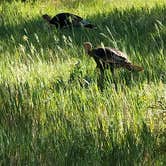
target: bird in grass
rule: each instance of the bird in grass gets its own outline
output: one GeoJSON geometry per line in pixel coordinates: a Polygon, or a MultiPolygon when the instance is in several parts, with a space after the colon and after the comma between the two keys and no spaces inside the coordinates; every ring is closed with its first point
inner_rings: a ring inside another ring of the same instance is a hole
{"type": "Polygon", "coordinates": [[[61,28],[59,29],[63,28],[70,27],[74,26],[72,27],[77,27],[81,26],[86,28],[90,28],[91,29],[96,28],[96,26],[90,23],[86,20],[82,18],[81,17],[74,14],[68,13],[60,13],[56,15],[55,15],[52,19],[49,15],[45,14],[42,16],[44,20],[45,19],[49,24],[54,25],[55,25],[56,28],[61,28]]]}
{"type": "Polygon", "coordinates": [[[89,42],[85,42],[84,45],[85,52],[91,57],[93,57],[97,65],[97,68],[99,68],[101,72],[104,72],[104,69],[106,69],[110,68],[113,74],[115,68],[119,68],[121,67],[129,70],[130,71],[143,71],[143,67],[142,67],[132,64],[131,60],[130,62],[126,54],[116,49],[109,47],[105,47],[103,46],[95,48],[92,48],[92,44],[89,42]]]}

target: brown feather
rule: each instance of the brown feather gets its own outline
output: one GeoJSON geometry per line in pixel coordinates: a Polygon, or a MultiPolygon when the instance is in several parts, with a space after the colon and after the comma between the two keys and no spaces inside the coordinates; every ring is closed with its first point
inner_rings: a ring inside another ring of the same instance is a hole
{"type": "Polygon", "coordinates": [[[139,71],[137,72],[142,71],[145,69],[143,67],[129,63],[125,63],[124,66],[125,68],[131,71],[139,71]]]}

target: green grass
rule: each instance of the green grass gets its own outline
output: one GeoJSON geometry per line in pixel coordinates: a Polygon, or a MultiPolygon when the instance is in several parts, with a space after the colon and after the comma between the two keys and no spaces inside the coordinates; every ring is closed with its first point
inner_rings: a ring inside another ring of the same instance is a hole
{"type": "Polygon", "coordinates": [[[144,2],[140,0],[125,1],[119,0],[78,1],[70,0],[70,2],[48,1],[50,2],[38,1],[24,3],[19,1],[9,2],[5,1],[0,3],[0,165],[113,165],[166,165],[166,64],[166,3],[161,0],[148,0],[148,2],[144,2]],[[86,41],[91,41],[95,47],[102,43],[119,49],[127,53],[129,57],[134,63],[144,67],[144,72],[138,73],[131,73],[123,69],[119,69],[115,72],[118,91],[115,90],[110,71],[106,71],[105,79],[103,85],[103,90],[98,85],[99,72],[95,70],[95,62],[84,53],[82,43],[86,41]],[[79,28],[75,28],[71,30],[65,29],[61,31],[48,27],[42,19],[40,15],[46,13],[53,15],[63,11],[73,12],[90,20],[98,26],[98,30],[90,30],[79,28]]]}

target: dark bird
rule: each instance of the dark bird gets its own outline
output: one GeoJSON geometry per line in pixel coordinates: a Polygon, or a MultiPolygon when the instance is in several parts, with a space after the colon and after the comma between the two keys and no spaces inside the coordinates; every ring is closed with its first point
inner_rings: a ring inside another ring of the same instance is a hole
{"type": "Polygon", "coordinates": [[[113,48],[107,47],[102,47],[92,48],[92,44],[89,42],[85,42],[84,45],[85,50],[88,55],[94,58],[95,61],[97,65],[97,69],[98,67],[102,73],[105,70],[103,69],[110,68],[112,72],[113,73],[114,73],[114,69],[117,68],[122,67],[128,69],[130,71],[143,71],[143,67],[138,66],[131,63],[127,57],[128,56],[124,53],[120,51],[113,48]]]}
{"type": "Polygon", "coordinates": [[[96,26],[90,23],[86,20],[82,18],[81,17],[74,14],[68,13],[60,13],[56,15],[52,18],[48,15],[46,14],[42,16],[48,23],[56,26],[56,28],[60,28],[61,30],[61,28],[72,27],[72,26],[77,27],[81,26],[86,28],[90,28],[91,29],[96,28],[96,26]]]}

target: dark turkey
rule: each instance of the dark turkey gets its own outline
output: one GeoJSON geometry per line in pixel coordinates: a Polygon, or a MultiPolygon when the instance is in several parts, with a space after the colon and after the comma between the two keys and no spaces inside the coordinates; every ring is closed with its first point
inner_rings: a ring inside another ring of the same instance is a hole
{"type": "Polygon", "coordinates": [[[128,69],[130,71],[142,71],[143,69],[142,67],[132,64],[127,57],[128,56],[124,53],[120,51],[113,48],[107,47],[98,47],[93,49],[92,46],[93,45],[89,42],[85,42],[84,45],[85,50],[88,55],[94,58],[95,61],[97,65],[97,68],[99,68],[101,72],[105,70],[103,69],[110,68],[113,73],[114,71],[114,69],[117,68],[122,67],[128,69]]]}
{"type": "Polygon", "coordinates": [[[60,13],[56,15],[52,18],[48,15],[46,14],[42,16],[43,18],[44,19],[51,24],[56,26],[56,28],[59,28],[62,29],[60,28],[73,27],[71,26],[75,27],[82,26],[86,28],[90,28],[91,29],[96,28],[96,26],[90,23],[84,19],[79,16],[75,15],[76,14],[66,13],[60,13]]]}

